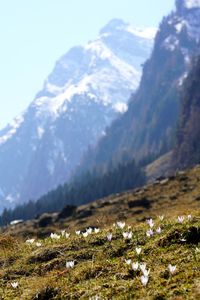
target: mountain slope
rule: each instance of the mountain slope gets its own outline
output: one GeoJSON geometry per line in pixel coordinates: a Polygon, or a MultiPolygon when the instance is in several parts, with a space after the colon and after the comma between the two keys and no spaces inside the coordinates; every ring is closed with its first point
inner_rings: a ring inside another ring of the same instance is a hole
{"type": "Polygon", "coordinates": [[[181,1],[176,1],[176,10],[162,20],[156,37],[153,52],[149,60],[145,63],[141,83],[139,88],[135,95],[131,99],[128,110],[125,114],[118,118],[107,131],[105,136],[101,139],[96,148],[90,152],[86,156],[82,164],[82,169],[105,165],[112,160],[121,160],[124,155],[137,160],[143,159],[146,157],[155,157],[165,153],[173,147],[176,127],[180,108],[180,100],[179,93],[184,79],[187,75],[189,70],[192,56],[197,55],[200,51],[200,9],[199,2],[194,1],[181,1]]]}
{"type": "Polygon", "coordinates": [[[0,260],[1,268],[0,283],[1,281],[0,296],[6,299],[110,299],[173,299],[184,299],[197,300],[200,296],[199,284],[200,272],[199,268],[200,256],[200,216],[199,212],[200,190],[199,180],[200,174],[200,168],[196,167],[186,172],[182,172],[171,178],[156,182],[140,189],[112,196],[77,208],[70,216],[64,218],[56,214],[40,216],[38,219],[10,226],[0,236],[0,260]],[[142,270],[140,264],[146,265],[148,276],[148,284],[144,287],[141,280],[142,270]],[[176,266],[175,271],[170,273],[169,264],[176,266]],[[147,236],[151,223],[153,233],[151,236],[147,236]],[[68,268],[68,261],[74,262],[73,268],[68,268]],[[133,234],[125,240],[124,235],[128,232],[133,234]],[[18,282],[18,288],[12,288],[13,282],[18,282]],[[94,226],[100,230],[94,230],[94,226]],[[151,222],[146,221],[152,218],[151,222]]]}
{"type": "Polygon", "coordinates": [[[179,123],[177,137],[177,141],[175,149],[173,153],[173,167],[183,169],[187,167],[200,163],[200,126],[199,122],[200,118],[200,57],[194,61],[193,67],[184,85],[183,96],[182,108],[179,123]]]}
{"type": "Polygon", "coordinates": [[[79,163],[83,153],[90,145],[95,143],[104,133],[105,129],[117,115],[126,111],[127,107],[126,103],[130,95],[138,86],[141,75],[141,65],[148,57],[152,48],[155,29],[149,29],[139,30],[119,20],[113,20],[102,29],[97,39],[84,46],[78,46],[71,49],[62,57],[58,60],[52,72],[44,83],[44,87],[37,95],[25,112],[0,132],[0,207],[14,205],[19,201],[23,202],[30,199],[35,199],[49,190],[66,181],[74,167],[79,163]]]}

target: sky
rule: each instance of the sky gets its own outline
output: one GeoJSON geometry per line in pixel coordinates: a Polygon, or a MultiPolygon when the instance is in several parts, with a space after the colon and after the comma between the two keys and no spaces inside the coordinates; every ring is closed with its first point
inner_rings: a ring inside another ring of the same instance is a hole
{"type": "Polygon", "coordinates": [[[154,27],[158,26],[163,16],[168,14],[174,7],[175,0],[67,0],[0,0],[0,36],[1,40],[0,47],[0,128],[2,128],[16,116],[26,109],[33,99],[37,92],[42,89],[44,81],[52,70],[57,60],[73,46],[83,44],[97,37],[99,30],[107,24],[112,18],[119,18],[137,27],[154,27]]]}

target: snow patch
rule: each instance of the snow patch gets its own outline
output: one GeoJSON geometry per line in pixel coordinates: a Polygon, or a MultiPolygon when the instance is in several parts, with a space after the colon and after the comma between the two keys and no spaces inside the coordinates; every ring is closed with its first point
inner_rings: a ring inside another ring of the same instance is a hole
{"type": "Polygon", "coordinates": [[[166,39],[165,39],[163,44],[165,48],[166,49],[170,51],[174,51],[177,47],[179,44],[179,40],[173,35],[168,36],[166,39]]]}
{"type": "Polygon", "coordinates": [[[200,9],[200,0],[183,0],[184,2],[184,4],[185,8],[190,9],[194,8],[198,8],[199,7],[200,9]]]}
{"type": "Polygon", "coordinates": [[[176,32],[179,34],[182,30],[183,28],[186,24],[187,23],[183,20],[180,21],[180,22],[175,25],[176,32]]]}
{"type": "Polygon", "coordinates": [[[39,126],[37,129],[37,134],[39,139],[42,139],[44,132],[44,128],[43,128],[39,126]]]}
{"type": "Polygon", "coordinates": [[[89,50],[96,54],[95,59],[97,55],[98,57],[99,58],[103,60],[111,58],[112,54],[110,50],[104,45],[100,39],[95,41],[94,41],[87,44],[84,48],[86,51],[89,50]]]}
{"type": "Polygon", "coordinates": [[[12,122],[8,124],[8,128],[9,128],[7,132],[7,133],[0,137],[0,145],[4,144],[6,142],[10,139],[11,139],[13,135],[17,132],[18,128],[20,127],[24,120],[24,119],[23,115],[20,115],[16,117],[12,122]]]}
{"type": "Polygon", "coordinates": [[[37,117],[47,117],[49,116],[53,118],[56,118],[58,114],[59,110],[67,99],[65,97],[61,97],[60,95],[58,96],[53,98],[45,97],[47,96],[43,97],[37,98],[34,103],[34,105],[37,109],[36,114],[37,117]]]}
{"type": "Polygon", "coordinates": [[[153,27],[145,28],[141,29],[143,28],[137,28],[130,25],[125,29],[129,32],[135,35],[136,36],[147,39],[153,40],[155,37],[158,30],[158,28],[153,27]]]}
{"type": "Polygon", "coordinates": [[[121,113],[121,114],[125,113],[128,109],[128,105],[125,103],[121,102],[117,102],[117,103],[113,105],[114,110],[117,112],[121,113]]]}
{"type": "Polygon", "coordinates": [[[8,194],[6,198],[4,199],[10,203],[14,203],[16,200],[15,196],[14,198],[13,195],[9,194],[8,194]]]}
{"type": "Polygon", "coordinates": [[[188,75],[188,72],[186,72],[179,78],[178,82],[178,86],[181,87],[183,84],[188,75]]]}
{"type": "Polygon", "coordinates": [[[48,81],[45,83],[45,87],[47,90],[48,91],[51,93],[56,95],[59,94],[62,88],[59,87],[50,83],[48,81]]]}

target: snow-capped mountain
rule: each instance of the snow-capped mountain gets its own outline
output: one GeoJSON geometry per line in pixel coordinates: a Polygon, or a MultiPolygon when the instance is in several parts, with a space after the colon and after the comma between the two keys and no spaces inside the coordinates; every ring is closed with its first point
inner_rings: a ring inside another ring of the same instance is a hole
{"type": "Polygon", "coordinates": [[[142,79],[139,87],[133,96],[129,104],[128,110],[107,129],[106,133],[98,143],[96,147],[86,155],[79,170],[83,170],[104,165],[104,168],[111,160],[116,161],[121,159],[124,154],[130,158],[139,161],[146,162],[154,158],[171,150],[174,146],[178,117],[180,112],[181,100],[180,93],[184,80],[187,76],[190,69],[193,57],[200,55],[200,1],[194,0],[176,0],[176,9],[167,16],[163,18],[155,38],[155,42],[152,54],[149,60],[144,64],[142,79]],[[104,149],[107,149],[106,154],[104,149]]]}
{"type": "Polygon", "coordinates": [[[100,136],[104,135],[105,129],[117,115],[125,112],[127,108],[127,102],[131,93],[135,91],[139,84],[142,70],[142,65],[150,55],[156,30],[155,28],[139,29],[115,18],[101,30],[97,39],[89,42],[84,46],[78,46],[71,49],[57,61],[53,70],[44,83],[43,89],[37,94],[34,100],[26,110],[5,128],[0,131],[0,207],[12,206],[17,203],[36,198],[66,181],[74,167],[79,163],[84,152],[88,147],[96,142],[100,136]]]}

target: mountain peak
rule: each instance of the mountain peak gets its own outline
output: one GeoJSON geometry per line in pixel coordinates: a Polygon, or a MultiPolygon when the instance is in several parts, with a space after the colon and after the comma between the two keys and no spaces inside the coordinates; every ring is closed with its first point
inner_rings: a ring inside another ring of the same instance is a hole
{"type": "Polygon", "coordinates": [[[106,25],[101,29],[100,34],[103,34],[111,32],[114,30],[118,30],[123,29],[129,24],[120,19],[114,18],[116,19],[113,19],[106,24],[108,25],[106,25]]]}
{"type": "Polygon", "coordinates": [[[107,23],[107,25],[102,28],[100,32],[100,35],[112,33],[118,31],[126,31],[132,34],[141,38],[150,39],[154,39],[157,31],[157,28],[153,27],[141,28],[135,27],[124,21],[120,19],[112,19],[111,21],[107,23]]]}
{"type": "Polygon", "coordinates": [[[77,46],[72,48],[57,61],[53,70],[45,81],[43,88],[36,96],[24,114],[0,133],[0,210],[4,207],[14,205],[18,202],[37,198],[60,184],[66,182],[74,169],[80,162],[83,154],[91,144],[95,144],[100,137],[104,134],[105,130],[117,116],[127,110],[127,102],[131,93],[135,91],[139,84],[142,68],[141,66],[150,55],[153,44],[153,40],[136,38],[134,34],[127,30],[131,25],[116,19],[111,21],[104,28],[105,32],[92,41],[88,42],[85,46],[77,46]]]}

